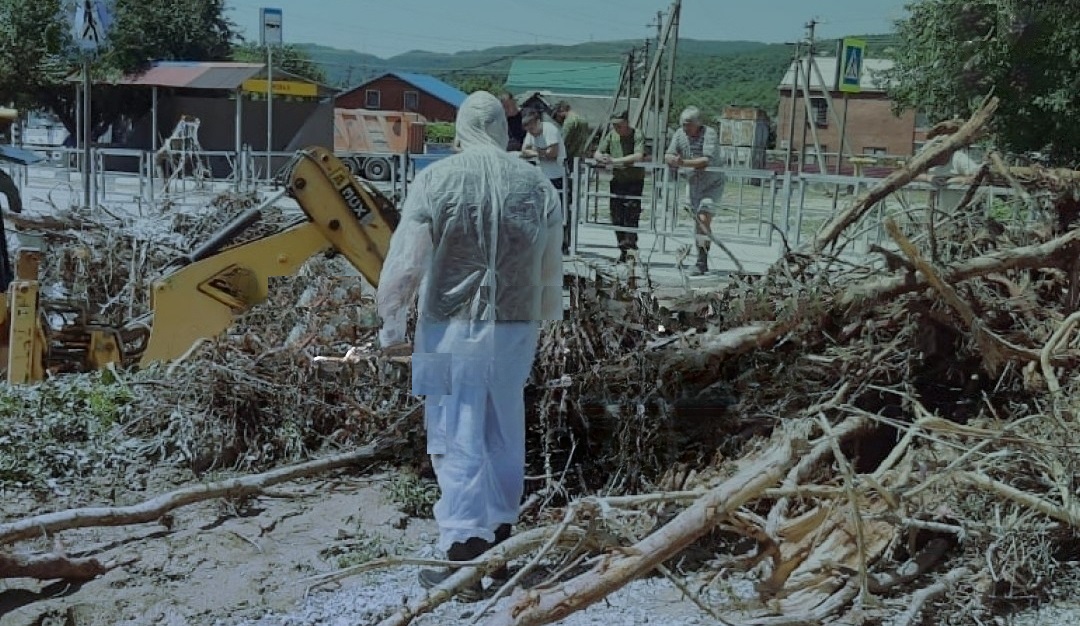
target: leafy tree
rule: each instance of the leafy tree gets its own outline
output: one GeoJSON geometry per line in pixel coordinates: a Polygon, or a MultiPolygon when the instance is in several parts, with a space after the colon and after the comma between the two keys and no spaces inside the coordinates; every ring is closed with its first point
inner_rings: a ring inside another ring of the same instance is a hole
{"type": "Polygon", "coordinates": [[[61,81],[71,70],[73,65],[61,54],[70,43],[70,36],[65,25],[58,18],[59,4],[57,0],[0,0],[0,102],[13,104],[21,108],[37,104],[37,93],[61,81]]]}
{"type": "Polygon", "coordinates": [[[932,121],[970,114],[985,96],[992,93],[1002,101],[995,119],[995,135],[1002,148],[1018,152],[1041,151],[1060,164],[1080,162],[1080,92],[1077,88],[1077,78],[1080,74],[1080,0],[920,0],[909,6],[910,16],[898,23],[897,43],[892,55],[897,64],[886,75],[894,84],[891,93],[899,108],[923,109],[932,121]]]}
{"type": "MultiPolygon", "coordinates": [[[[315,64],[304,48],[293,45],[284,45],[273,50],[273,63],[275,71],[279,69],[316,82],[324,84],[327,82],[327,76],[322,66],[315,64]]],[[[245,42],[234,47],[232,54],[234,60],[240,62],[266,62],[266,49],[257,44],[245,42]]]]}
{"type": "MultiPolygon", "coordinates": [[[[73,81],[82,59],[72,40],[66,3],[59,0],[0,0],[0,100],[11,101],[22,107],[43,107],[53,109],[70,131],[74,132],[77,106],[73,81]]],[[[224,16],[225,0],[115,0],[114,21],[106,43],[93,59],[92,70],[94,79],[113,78],[143,69],[156,60],[190,60],[197,61],[228,60],[231,56],[231,42],[234,38],[233,26],[224,16]]],[[[136,117],[150,109],[150,94],[98,85],[93,88],[92,135],[98,136],[121,115],[136,117]]]]}
{"type": "Polygon", "coordinates": [[[504,91],[505,79],[505,75],[501,76],[491,75],[469,75],[455,72],[451,72],[444,75],[442,79],[467,94],[477,91],[483,90],[498,96],[504,91]]]}
{"type": "Polygon", "coordinates": [[[110,45],[102,61],[112,68],[124,73],[140,69],[157,60],[224,61],[231,57],[234,26],[225,16],[225,0],[116,0],[116,19],[110,35],[110,45]]]}

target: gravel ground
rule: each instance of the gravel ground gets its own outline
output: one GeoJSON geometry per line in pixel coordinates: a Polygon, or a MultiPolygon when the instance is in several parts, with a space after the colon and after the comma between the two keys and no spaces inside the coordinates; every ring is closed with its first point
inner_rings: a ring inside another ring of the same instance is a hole
{"type": "MultiPolygon", "coordinates": [[[[402,567],[356,577],[346,582],[337,590],[314,593],[296,609],[288,613],[276,613],[242,621],[216,621],[213,626],[351,626],[376,624],[423,591],[416,581],[416,567],[402,567]]],[[[693,626],[718,623],[689,600],[666,578],[653,577],[635,581],[585,610],[576,612],[558,623],[567,626],[593,626],[602,624],[625,626],[650,625],[677,626],[693,626]]],[[[449,602],[412,622],[416,626],[432,626],[469,623],[474,618],[474,611],[485,604],[486,600],[479,603],[449,602]]],[[[718,592],[706,591],[703,598],[713,606],[720,606],[726,601],[718,592]]],[[[753,593],[749,583],[745,585],[734,583],[738,593],[753,593]]],[[[503,598],[493,609],[497,610],[509,602],[510,598],[503,598]]]]}
{"type": "Polygon", "coordinates": [[[1080,601],[1075,599],[1048,603],[1037,608],[1022,611],[1012,616],[999,618],[995,621],[1002,626],[1077,626],[1080,622],[1080,601]]]}
{"type": "MultiPolygon", "coordinates": [[[[214,626],[363,626],[376,624],[422,591],[416,581],[415,568],[404,567],[359,577],[332,591],[315,593],[292,612],[266,615],[254,620],[214,622],[214,626]]],[[[641,625],[682,626],[712,625],[720,623],[683,596],[666,578],[650,578],[635,581],[585,610],[577,612],[557,623],[566,626],[637,626],[641,625]]],[[[1037,608],[1023,610],[1013,615],[997,617],[986,623],[996,626],[1075,626],[1080,624],[1080,599],[1070,599],[1045,604],[1037,608]]],[[[471,623],[475,612],[484,603],[466,604],[452,601],[415,620],[413,626],[434,626],[471,623]]],[[[714,607],[722,607],[732,599],[711,588],[703,593],[704,600],[714,607]]],[[[730,581],[729,592],[741,597],[753,596],[751,583],[744,581],[730,581]]],[[[496,611],[510,600],[504,598],[495,606],[496,611]]]]}

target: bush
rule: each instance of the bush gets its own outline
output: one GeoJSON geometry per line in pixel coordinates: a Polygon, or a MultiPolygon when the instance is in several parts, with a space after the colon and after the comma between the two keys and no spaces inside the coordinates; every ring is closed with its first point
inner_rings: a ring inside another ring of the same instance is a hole
{"type": "Polygon", "coordinates": [[[449,144],[453,142],[455,137],[455,131],[454,124],[447,122],[437,122],[426,125],[425,138],[427,143],[449,144]]]}

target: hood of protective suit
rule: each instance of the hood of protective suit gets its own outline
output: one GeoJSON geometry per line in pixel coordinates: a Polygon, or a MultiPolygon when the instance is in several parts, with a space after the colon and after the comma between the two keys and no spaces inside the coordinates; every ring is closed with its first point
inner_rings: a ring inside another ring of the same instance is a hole
{"type": "Polygon", "coordinates": [[[456,321],[530,321],[562,319],[562,212],[558,192],[535,166],[505,151],[506,123],[501,103],[491,94],[479,92],[470,95],[460,108],[457,126],[461,151],[423,169],[408,188],[399,227],[394,233],[378,286],[379,313],[384,325],[379,337],[384,346],[404,340],[409,308],[418,291],[420,325],[456,321]]]}
{"type": "Polygon", "coordinates": [[[493,147],[504,149],[508,142],[508,130],[506,117],[501,102],[492,94],[482,91],[478,91],[469,95],[458,109],[456,121],[456,138],[462,150],[479,147],[493,147]]]}

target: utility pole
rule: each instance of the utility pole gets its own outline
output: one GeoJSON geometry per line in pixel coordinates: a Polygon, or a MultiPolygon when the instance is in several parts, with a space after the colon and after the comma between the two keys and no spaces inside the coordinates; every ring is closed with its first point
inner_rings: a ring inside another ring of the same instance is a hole
{"type": "Polygon", "coordinates": [[[667,138],[667,122],[670,116],[671,102],[675,70],[675,64],[678,41],[678,33],[681,9],[681,0],[675,0],[672,6],[670,20],[669,33],[670,37],[666,51],[668,64],[667,68],[666,81],[663,105],[663,113],[660,120],[660,150],[664,150],[667,138]]]}
{"type": "Polygon", "coordinates": [[[272,52],[273,46],[268,44],[266,48],[267,56],[267,105],[266,109],[267,117],[267,135],[266,139],[267,161],[267,181],[273,180],[272,159],[273,139],[273,71],[272,52]]]}
{"type": "Polygon", "coordinates": [[[83,60],[83,93],[82,112],[83,174],[84,207],[91,208],[95,203],[95,194],[93,190],[94,174],[94,166],[91,147],[93,137],[92,130],[92,115],[91,94],[92,88],[90,54],[86,54],[83,60]]]}
{"type": "MultiPolygon", "coordinates": [[[[814,44],[814,34],[816,23],[813,19],[805,25],[806,31],[804,41],[805,42],[806,78],[803,88],[804,101],[803,105],[804,113],[804,123],[801,129],[800,150],[798,164],[800,173],[804,171],[804,167],[807,152],[806,147],[807,131],[816,120],[812,122],[811,117],[813,107],[810,97],[808,88],[811,82],[809,63],[811,63],[815,53],[814,44]]],[[[801,70],[803,65],[803,56],[797,61],[801,70]]],[[[816,126],[814,132],[816,133],[816,126]]]]}
{"type": "MultiPolygon", "coordinates": [[[[661,123],[659,118],[660,104],[659,90],[654,88],[650,91],[650,75],[646,79],[642,89],[640,110],[644,111],[648,107],[654,111],[651,130],[643,128],[647,135],[657,139],[661,133],[661,123]],[[650,96],[652,100],[650,104],[649,100],[650,96]]],[[[648,25],[656,27],[656,41],[655,54],[657,65],[663,52],[662,41],[662,30],[664,26],[664,13],[657,9],[655,22],[648,25]]],[[[654,155],[659,154],[663,147],[653,146],[652,151],[654,155]]],[[[644,118],[645,123],[651,120],[644,118]]]]}
{"type": "Polygon", "coordinates": [[[283,42],[282,33],[282,10],[277,8],[264,8],[260,8],[260,19],[262,23],[261,42],[266,48],[267,61],[266,102],[267,127],[266,142],[267,182],[273,180],[272,156],[273,142],[273,55],[272,51],[275,46],[281,46],[283,42]]]}
{"type": "Polygon", "coordinates": [[[785,155],[785,172],[789,172],[791,168],[791,163],[793,151],[794,136],[796,124],[797,106],[797,102],[799,95],[799,88],[801,64],[801,42],[797,42],[788,45],[794,45],[793,66],[793,83],[791,89],[791,105],[789,111],[789,121],[787,133],[787,147],[785,155]]]}
{"type": "MultiPolygon", "coordinates": [[[[681,0],[674,0],[665,22],[659,27],[657,43],[640,95],[639,105],[631,114],[631,123],[635,128],[644,129],[649,120],[646,114],[651,108],[655,117],[655,128],[653,133],[646,132],[653,140],[653,154],[660,153],[664,150],[667,128],[667,119],[670,105],[677,40],[677,33],[681,0]]],[[[658,20],[663,19],[663,13],[658,13],[658,20]]]]}
{"type": "Polygon", "coordinates": [[[646,26],[656,26],[656,39],[658,44],[662,36],[661,31],[663,25],[663,17],[664,13],[662,11],[658,10],[656,14],[656,18],[654,23],[649,24],[646,26]]]}
{"type": "MultiPolygon", "coordinates": [[[[827,173],[827,165],[818,135],[816,118],[811,122],[811,116],[815,114],[810,91],[812,76],[811,72],[816,70],[815,55],[815,27],[818,22],[813,18],[806,25],[807,30],[806,81],[803,90],[805,110],[805,124],[802,129],[801,154],[805,155],[806,138],[807,130],[811,133],[817,158],[819,169],[822,173],[827,173]]],[[[823,98],[826,105],[827,112],[833,110],[830,105],[831,99],[828,93],[828,86],[822,84],[823,98]]],[[[806,158],[800,158],[800,173],[802,170],[806,158]]],[[[818,80],[821,81],[820,71],[817,71],[818,80]]]]}

